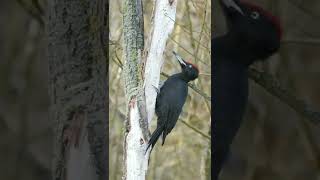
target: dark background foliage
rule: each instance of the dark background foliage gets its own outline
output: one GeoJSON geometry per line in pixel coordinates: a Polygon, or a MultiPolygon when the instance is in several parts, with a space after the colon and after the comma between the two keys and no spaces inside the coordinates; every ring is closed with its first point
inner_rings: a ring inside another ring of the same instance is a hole
{"type": "MultiPolygon", "coordinates": [[[[6,180],[27,179],[25,180],[50,179],[52,143],[52,124],[48,119],[48,109],[49,101],[47,88],[48,84],[47,77],[47,66],[45,37],[41,13],[31,1],[0,1],[0,103],[0,179],[6,180]]],[[[39,6],[44,7],[43,1],[39,1],[39,6]]]]}

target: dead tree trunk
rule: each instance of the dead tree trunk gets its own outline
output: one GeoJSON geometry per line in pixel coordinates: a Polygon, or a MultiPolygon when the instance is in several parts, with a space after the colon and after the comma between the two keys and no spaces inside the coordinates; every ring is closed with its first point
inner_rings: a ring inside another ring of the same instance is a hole
{"type": "MultiPolygon", "coordinates": [[[[141,0],[124,0],[123,8],[124,8],[123,24],[124,44],[124,56],[125,60],[124,69],[125,91],[127,102],[127,108],[126,127],[124,142],[124,171],[123,180],[141,180],[145,178],[147,158],[145,159],[144,151],[146,142],[146,134],[148,130],[146,125],[140,126],[146,122],[139,110],[139,106],[143,105],[144,97],[142,89],[143,78],[142,77],[142,56],[144,45],[143,13],[142,2],[141,0]]],[[[140,107],[141,110],[146,108],[140,107]]]]}
{"type": "Polygon", "coordinates": [[[49,94],[51,99],[50,110],[50,119],[54,122],[55,132],[53,175],[53,180],[98,180],[107,179],[107,163],[108,147],[107,143],[108,127],[107,120],[108,116],[108,73],[107,60],[104,51],[104,32],[107,31],[107,21],[108,1],[104,0],[92,0],[72,1],[57,0],[53,1],[48,1],[48,14],[47,25],[48,47],[49,71],[49,94]]]}
{"type": "Polygon", "coordinates": [[[123,25],[124,33],[124,53],[125,63],[124,68],[125,90],[127,101],[127,112],[126,127],[124,143],[124,174],[123,179],[128,180],[144,180],[148,167],[149,152],[145,153],[149,136],[149,126],[154,113],[156,97],[157,93],[155,87],[157,88],[160,80],[160,72],[163,61],[163,54],[168,36],[173,29],[174,25],[176,10],[176,0],[156,0],[154,5],[152,29],[150,33],[149,40],[146,48],[144,48],[142,0],[125,0],[123,5],[124,9],[123,25]]]}

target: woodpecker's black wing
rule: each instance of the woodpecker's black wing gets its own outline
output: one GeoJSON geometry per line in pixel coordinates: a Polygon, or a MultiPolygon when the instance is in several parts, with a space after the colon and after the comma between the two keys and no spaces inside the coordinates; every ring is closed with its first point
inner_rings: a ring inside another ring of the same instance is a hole
{"type": "Polygon", "coordinates": [[[157,96],[156,101],[155,111],[158,119],[157,124],[157,126],[155,130],[152,134],[150,138],[148,143],[147,150],[148,150],[151,145],[151,147],[152,149],[155,145],[161,134],[163,134],[163,132],[165,128],[165,124],[163,123],[159,123],[159,121],[161,122],[165,121],[161,119],[166,119],[167,115],[166,112],[168,112],[169,108],[167,104],[165,103],[160,105],[160,104],[159,100],[162,95],[161,96],[162,87],[166,84],[164,83],[160,90],[160,91],[157,96]]]}
{"type": "Polygon", "coordinates": [[[214,162],[213,171],[214,177],[217,177],[228,154],[230,146],[241,124],[247,101],[248,93],[248,76],[247,67],[240,63],[236,63],[228,61],[222,61],[214,65],[213,74],[213,110],[213,146],[214,162]]]}
{"type": "Polygon", "coordinates": [[[170,108],[168,115],[167,122],[164,128],[164,130],[162,136],[162,145],[164,144],[166,137],[172,130],[175,126],[180,114],[181,114],[182,107],[181,109],[177,108],[172,108],[171,110],[170,108]]]}
{"type": "Polygon", "coordinates": [[[181,112],[187,96],[188,91],[187,84],[187,83],[178,77],[180,76],[176,74],[168,78],[163,85],[157,98],[156,107],[156,113],[158,117],[157,126],[158,127],[163,127],[163,140],[162,144],[164,144],[166,136],[171,132],[175,125],[178,119],[181,112]]]}
{"type": "Polygon", "coordinates": [[[175,74],[177,75],[170,76],[164,83],[160,90],[160,92],[157,97],[156,105],[155,109],[157,117],[158,117],[156,130],[152,134],[149,143],[148,147],[152,146],[153,148],[161,134],[163,135],[163,140],[162,144],[164,143],[167,135],[171,132],[175,125],[178,119],[181,112],[187,96],[188,90],[186,82],[179,78],[179,75],[175,74]]]}

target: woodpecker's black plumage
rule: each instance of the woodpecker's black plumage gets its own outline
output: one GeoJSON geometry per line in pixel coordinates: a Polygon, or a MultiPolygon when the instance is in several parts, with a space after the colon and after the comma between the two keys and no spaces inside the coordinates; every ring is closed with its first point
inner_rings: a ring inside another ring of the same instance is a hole
{"type": "Polygon", "coordinates": [[[157,126],[156,130],[152,134],[150,140],[149,139],[147,150],[151,146],[153,148],[161,134],[162,136],[162,145],[164,144],[166,136],[169,134],[174,127],[178,119],[181,112],[187,96],[188,92],[188,82],[193,80],[198,77],[199,72],[197,67],[191,63],[184,61],[180,56],[173,52],[179,62],[180,66],[181,66],[182,72],[173,75],[168,78],[160,89],[160,91],[157,96],[156,103],[155,111],[158,118],[157,122],[157,126]]]}
{"type": "Polygon", "coordinates": [[[241,124],[245,109],[248,97],[248,66],[258,60],[263,60],[269,57],[279,49],[280,44],[281,30],[278,22],[275,17],[265,11],[261,8],[243,1],[229,0],[220,0],[227,22],[228,31],[225,35],[213,39],[213,129],[213,177],[217,180],[220,171],[229,151],[230,146],[241,124]]]}

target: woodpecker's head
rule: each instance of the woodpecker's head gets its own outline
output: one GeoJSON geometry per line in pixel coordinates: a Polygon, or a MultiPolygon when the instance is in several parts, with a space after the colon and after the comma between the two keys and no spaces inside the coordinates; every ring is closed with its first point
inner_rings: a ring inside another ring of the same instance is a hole
{"type": "Polygon", "coordinates": [[[173,51],[173,53],[177,59],[182,69],[182,73],[186,79],[186,80],[191,81],[197,78],[199,74],[199,71],[197,66],[191,63],[184,60],[183,59],[182,57],[177,54],[177,53],[173,51]]]}
{"type": "Polygon", "coordinates": [[[274,53],[279,49],[282,32],[279,20],[268,12],[261,8],[257,6],[243,0],[220,0],[225,14],[226,15],[229,34],[233,36],[236,40],[237,45],[241,51],[248,51],[249,58],[247,58],[246,63],[250,64],[254,61],[260,59],[266,59],[274,53]]]}

